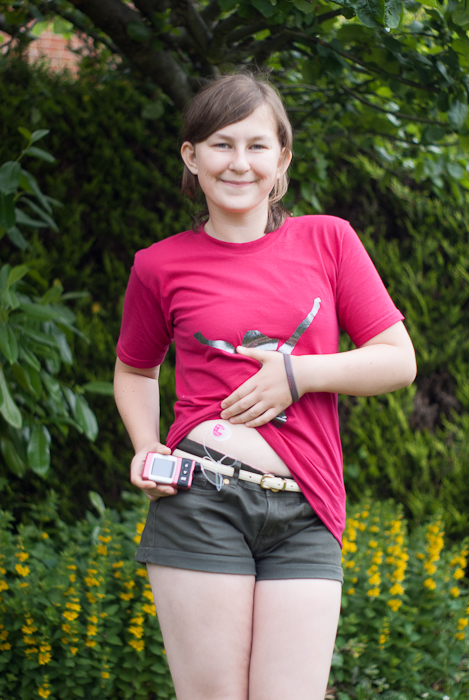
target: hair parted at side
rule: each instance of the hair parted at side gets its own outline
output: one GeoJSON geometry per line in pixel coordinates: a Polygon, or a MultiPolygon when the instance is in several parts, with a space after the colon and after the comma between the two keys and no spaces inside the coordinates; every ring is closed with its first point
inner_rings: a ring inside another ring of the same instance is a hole
{"type": "MultiPolygon", "coordinates": [[[[239,122],[247,118],[259,107],[266,104],[270,107],[277,127],[277,132],[280,144],[287,152],[292,150],[293,137],[292,128],[283,103],[278,93],[266,80],[248,73],[240,73],[216,78],[202,88],[184,110],[183,117],[182,142],[188,141],[194,145],[206,140],[210,135],[228,125],[239,122]]],[[[269,209],[266,233],[278,229],[290,214],[280,203],[288,188],[288,177],[286,173],[277,180],[269,198],[269,209]]],[[[192,198],[196,196],[199,190],[198,178],[184,165],[181,192],[192,198]]],[[[193,225],[194,231],[208,220],[208,210],[204,209],[193,216],[193,225]]]]}

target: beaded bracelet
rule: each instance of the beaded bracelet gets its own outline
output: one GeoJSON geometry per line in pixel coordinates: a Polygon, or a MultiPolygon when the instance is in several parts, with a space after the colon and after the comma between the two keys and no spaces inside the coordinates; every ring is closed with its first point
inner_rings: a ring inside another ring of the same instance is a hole
{"type": "Polygon", "coordinates": [[[300,397],[298,391],[294,377],[290,355],[284,353],[284,361],[287,378],[292,398],[293,403],[298,402],[300,397]]]}

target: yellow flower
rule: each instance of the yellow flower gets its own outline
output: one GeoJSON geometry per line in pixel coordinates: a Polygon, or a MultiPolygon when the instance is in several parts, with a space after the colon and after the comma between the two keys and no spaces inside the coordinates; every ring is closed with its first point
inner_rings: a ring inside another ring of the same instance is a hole
{"type": "Polygon", "coordinates": [[[395,596],[396,595],[402,595],[404,592],[404,588],[399,584],[401,583],[395,583],[393,587],[391,587],[390,591],[389,591],[391,595],[395,596]]]}
{"type": "Polygon", "coordinates": [[[139,626],[143,624],[144,620],[144,619],[143,615],[139,615],[135,617],[130,619],[130,623],[132,624],[139,625],[139,626]]]}
{"type": "Polygon", "coordinates": [[[107,547],[103,544],[97,546],[97,553],[104,556],[107,556],[108,552],[107,547]]]}
{"type": "Polygon", "coordinates": [[[387,636],[385,634],[381,634],[379,638],[379,644],[380,646],[384,646],[387,640],[387,636]]]}
{"type": "Polygon", "coordinates": [[[141,534],[143,531],[145,526],[145,522],[138,522],[136,528],[137,533],[141,534]]]}
{"type": "Polygon", "coordinates": [[[387,603],[388,606],[395,612],[397,611],[402,604],[402,601],[398,599],[390,599],[387,603]]]}
{"type": "Polygon", "coordinates": [[[430,562],[425,562],[424,567],[427,572],[431,575],[433,575],[436,571],[437,569],[434,563],[430,562]]]}
{"type": "Polygon", "coordinates": [[[139,639],[143,636],[144,632],[144,628],[140,626],[130,626],[129,628],[129,632],[139,639]]]}
{"type": "Polygon", "coordinates": [[[91,576],[87,576],[89,577],[85,577],[84,580],[87,586],[90,587],[99,586],[99,581],[95,578],[91,576]]]}
{"type": "Polygon", "coordinates": [[[96,636],[97,632],[97,626],[93,625],[88,625],[87,628],[87,634],[89,637],[96,636]]]}
{"type": "Polygon", "coordinates": [[[378,547],[378,542],[375,540],[370,540],[369,545],[372,548],[374,548],[378,547]]]}
{"type": "Polygon", "coordinates": [[[368,582],[371,586],[379,586],[381,582],[381,578],[379,573],[376,573],[372,576],[371,576],[368,582]]]}
{"type": "Polygon", "coordinates": [[[454,597],[456,598],[457,597],[460,595],[460,591],[458,587],[456,586],[450,589],[450,594],[454,597]]]}
{"type": "Polygon", "coordinates": [[[463,578],[465,574],[463,569],[461,568],[459,568],[454,572],[453,577],[453,578],[457,580],[463,578]]]}
{"type": "Polygon", "coordinates": [[[11,644],[7,642],[0,644],[0,651],[9,651],[11,648],[11,644]]]}
{"type": "Polygon", "coordinates": [[[370,532],[377,533],[379,532],[379,530],[378,526],[374,525],[373,524],[370,528],[370,532]]]}
{"type": "Polygon", "coordinates": [[[9,589],[9,587],[5,581],[4,580],[0,580],[0,592],[9,589]]]}
{"type": "Polygon", "coordinates": [[[145,568],[138,568],[135,572],[137,576],[144,577],[146,578],[148,576],[147,571],[145,568]]]}
{"type": "Polygon", "coordinates": [[[76,655],[78,651],[78,648],[74,647],[70,647],[70,653],[71,651],[72,655],[76,655]]]}
{"type": "Polygon", "coordinates": [[[154,605],[146,604],[145,603],[142,607],[143,611],[149,615],[152,616],[156,616],[156,611],[154,605]]]}
{"type": "Polygon", "coordinates": [[[39,653],[38,657],[38,661],[40,665],[45,665],[49,663],[51,659],[51,654],[47,652],[45,653],[39,653]]]}
{"type": "Polygon", "coordinates": [[[77,568],[77,566],[73,564],[71,565],[67,565],[67,569],[72,570],[76,570],[77,568]]]}
{"type": "Polygon", "coordinates": [[[122,593],[120,594],[120,598],[126,601],[130,601],[134,596],[135,595],[131,592],[127,593],[122,593]]]}
{"type": "Polygon", "coordinates": [[[29,558],[29,554],[23,551],[15,553],[15,557],[19,558],[21,562],[25,561],[29,558]]]}
{"type": "Polygon", "coordinates": [[[38,693],[41,698],[47,698],[51,693],[52,692],[48,690],[49,684],[45,682],[42,686],[38,687],[38,693]]]}
{"type": "Polygon", "coordinates": [[[463,629],[467,626],[469,621],[468,620],[467,618],[460,618],[458,621],[458,630],[462,630],[463,629]]]}
{"type": "Polygon", "coordinates": [[[370,597],[377,597],[380,593],[380,589],[379,587],[375,587],[371,589],[370,588],[367,592],[367,595],[370,597]]]}
{"type": "Polygon", "coordinates": [[[104,671],[102,672],[101,673],[101,677],[106,680],[107,679],[109,679],[110,675],[108,672],[104,671]]]}
{"type": "Polygon", "coordinates": [[[21,576],[25,576],[29,575],[30,571],[30,570],[28,566],[24,566],[21,564],[16,564],[15,567],[16,572],[21,576]]]}
{"type": "Polygon", "coordinates": [[[119,561],[112,564],[112,568],[117,569],[117,568],[121,568],[123,565],[123,561],[119,561]]]}
{"type": "Polygon", "coordinates": [[[8,631],[3,629],[0,633],[0,640],[5,642],[8,637],[8,631]]]}
{"type": "Polygon", "coordinates": [[[78,613],[70,611],[65,611],[63,614],[64,617],[71,622],[71,621],[75,620],[78,616],[78,613]]]}
{"type": "Polygon", "coordinates": [[[99,535],[98,538],[101,542],[105,544],[110,542],[112,538],[109,536],[105,536],[99,535]]]}
{"type": "Polygon", "coordinates": [[[465,633],[463,632],[458,632],[456,633],[455,634],[455,638],[462,641],[465,637],[465,633]]]}
{"type": "Polygon", "coordinates": [[[355,588],[352,587],[348,589],[347,592],[348,595],[353,595],[355,592],[355,588]]]}
{"type": "Polygon", "coordinates": [[[152,591],[147,589],[142,592],[142,595],[149,600],[153,602],[153,598],[152,591]]]}
{"type": "Polygon", "coordinates": [[[430,590],[434,590],[436,587],[436,582],[431,578],[427,578],[424,582],[424,586],[430,590]]]}
{"type": "Polygon", "coordinates": [[[72,628],[71,627],[69,624],[64,623],[63,625],[62,623],[62,630],[66,633],[71,633],[72,628]]]}
{"type": "Polygon", "coordinates": [[[21,588],[25,588],[29,586],[29,584],[27,582],[23,582],[19,584],[20,589],[21,588]]]}
{"type": "Polygon", "coordinates": [[[27,620],[27,624],[22,626],[21,631],[26,635],[30,635],[34,633],[38,628],[31,624],[30,625],[30,621],[32,624],[32,620],[27,620]]]}
{"type": "Polygon", "coordinates": [[[131,640],[127,643],[131,646],[136,649],[136,651],[140,652],[144,650],[145,645],[143,640],[131,640]]]}
{"type": "Polygon", "coordinates": [[[423,553],[419,552],[417,552],[415,556],[416,556],[417,559],[422,560],[426,557],[425,556],[423,553]]]}
{"type": "Polygon", "coordinates": [[[98,624],[98,619],[96,615],[93,615],[88,618],[88,619],[91,624],[98,624]]]}
{"type": "Polygon", "coordinates": [[[49,537],[49,536],[46,532],[42,532],[41,535],[43,539],[48,539],[49,537]]]}
{"type": "Polygon", "coordinates": [[[92,648],[94,648],[96,646],[97,642],[93,640],[87,639],[86,642],[86,646],[92,648]]]}
{"type": "Polygon", "coordinates": [[[81,610],[81,606],[79,604],[67,602],[65,606],[67,608],[78,612],[81,610]]]}

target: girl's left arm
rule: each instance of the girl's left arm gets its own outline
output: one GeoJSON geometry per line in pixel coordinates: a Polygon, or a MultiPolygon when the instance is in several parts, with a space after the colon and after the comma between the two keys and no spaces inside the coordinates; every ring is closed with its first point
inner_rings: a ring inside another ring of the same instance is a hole
{"type": "MultiPolygon", "coordinates": [[[[402,322],[398,322],[368,341],[358,348],[347,352],[324,355],[291,355],[293,373],[300,397],[307,392],[326,392],[362,396],[371,396],[391,392],[409,385],[414,381],[416,374],[416,360],[412,343],[402,322]]],[[[262,362],[262,368],[221,403],[221,418],[237,423],[245,423],[249,427],[258,427],[270,421],[293,402],[286,376],[282,354],[238,347],[237,352],[262,362]]]]}

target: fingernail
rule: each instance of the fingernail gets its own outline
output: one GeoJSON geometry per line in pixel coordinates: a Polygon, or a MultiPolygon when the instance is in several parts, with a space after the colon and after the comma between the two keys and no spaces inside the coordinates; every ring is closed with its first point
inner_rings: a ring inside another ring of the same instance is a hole
{"type": "Polygon", "coordinates": [[[225,404],[227,403],[221,403],[221,408],[224,409],[225,409],[227,405],[225,404]]]}

